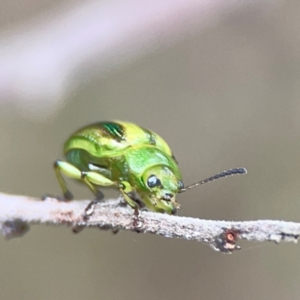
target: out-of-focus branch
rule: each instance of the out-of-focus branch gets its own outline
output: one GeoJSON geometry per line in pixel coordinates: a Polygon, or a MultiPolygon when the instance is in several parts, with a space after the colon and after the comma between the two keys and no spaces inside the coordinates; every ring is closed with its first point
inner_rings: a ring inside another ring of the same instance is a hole
{"type": "Polygon", "coordinates": [[[44,201],[30,197],[9,195],[0,193],[0,223],[2,234],[7,238],[22,236],[29,228],[29,224],[46,224],[71,226],[77,230],[81,228],[90,227],[96,227],[104,229],[122,229],[134,231],[142,233],[150,233],[159,235],[170,238],[180,238],[199,241],[207,243],[215,249],[226,253],[230,253],[234,250],[240,247],[236,245],[237,239],[242,239],[261,242],[266,241],[272,241],[278,243],[282,241],[289,242],[297,242],[300,234],[300,223],[280,221],[267,220],[232,222],[227,221],[204,220],[195,218],[175,216],[151,212],[141,211],[138,217],[133,215],[133,210],[129,207],[120,205],[120,200],[112,200],[104,201],[96,205],[93,213],[87,221],[83,217],[84,210],[89,203],[87,200],[66,202],[61,202],[52,198],[48,198],[44,201]]]}
{"type": "Polygon", "coordinates": [[[42,111],[43,119],[58,108],[61,99],[83,82],[95,75],[104,74],[114,69],[130,63],[138,58],[159,48],[169,46],[186,37],[214,24],[222,17],[236,9],[245,6],[254,5],[261,6],[269,1],[273,5],[276,1],[266,0],[262,1],[210,0],[147,0],[141,1],[123,0],[72,2],[56,8],[45,15],[9,32],[0,32],[0,102],[13,103],[38,117],[38,111],[42,111]]]}

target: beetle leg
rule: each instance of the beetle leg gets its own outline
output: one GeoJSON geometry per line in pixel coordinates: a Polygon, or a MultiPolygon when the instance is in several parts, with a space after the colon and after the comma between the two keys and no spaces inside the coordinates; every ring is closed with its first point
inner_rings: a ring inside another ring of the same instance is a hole
{"type": "Polygon", "coordinates": [[[103,193],[94,185],[101,186],[112,186],[117,184],[104,176],[98,173],[91,171],[87,171],[89,172],[81,172],[81,178],[83,182],[87,185],[96,196],[95,200],[91,201],[85,209],[85,218],[86,218],[92,214],[94,210],[95,205],[101,200],[102,200],[104,196],[103,193]]]}
{"type": "Polygon", "coordinates": [[[100,201],[104,198],[104,194],[93,184],[91,183],[87,174],[87,173],[91,173],[89,172],[82,172],[81,174],[81,178],[83,181],[90,189],[96,196],[96,198],[97,199],[93,200],[99,202],[100,201]]]}
{"type": "Polygon", "coordinates": [[[74,179],[81,180],[89,187],[96,196],[96,199],[89,204],[85,210],[86,216],[92,214],[95,205],[103,198],[103,194],[99,191],[95,185],[100,186],[114,186],[118,187],[124,198],[129,205],[135,210],[135,214],[138,215],[139,206],[134,200],[130,198],[129,193],[133,192],[131,185],[127,182],[123,182],[119,184],[98,173],[91,171],[83,172],[78,169],[71,164],[67,162],[63,161],[56,161],[54,164],[54,169],[60,185],[63,191],[65,198],[69,200],[73,199],[73,195],[71,193],[67,188],[67,186],[62,174],[74,179]]]}
{"type": "MultiPolygon", "coordinates": [[[[68,189],[65,181],[62,175],[62,173],[68,177],[79,180],[83,180],[83,181],[92,191],[96,196],[97,201],[98,200],[102,200],[104,197],[103,193],[99,190],[90,182],[89,178],[86,178],[85,174],[86,173],[82,172],[71,164],[67,162],[63,161],[57,161],[54,163],[54,167],[57,178],[62,189],[66,200],[70,200],[74,199],[72,194],[68,189]]],[[[94,173],[92,172],[85,172],[88,173],[94,173]]],[[[104,184],[100,184],[98,185],[102,185],[104,184]]]]}
{"type": "Polygon", "coordinates": [[[98,199],[95,199],[89,203],[86,207],[84,211],[84,220],[88,220],[89,216],[91,216],[93,214],[94,210],[96,204],[100,202],[99,201],[98,199]]]}
{"type": "Polygon", "coordinates": [[[119,189],[127,203],[134,209],[134,213],[137,217],[139,213],[139,207],[138,203],[133,200],[129,195],[129,194],[134,192],[133,188],[132,187],[128,182],[124,181],[123,181],[118,185],[119,189]]]}
{"type": "Polygon", "coordinates": [[[80,179],[81,177],[81,172],[75,167],[67,162],[61,161],[55,161],[54,166],[55,173],[64,195],[65,200],[70,200],[74,199],[72,194],[68,189],[65,181],[62,175],[62,173],[69,177],[76,179],[80,179]]]}
{"type": "MultiPolygon", "coordinates": [[[[88,183],[100,186],[116,186],[116,183],[108,178],[96,172],[90,171],[86,171],[88,172],[83,171],[82,173],[81,171],[81,178],[85,183],[89,182],[88,183]]],[[[90,185],[89,186],[90,188],[90,185]]]]}
{"type": "MultiPolygon", "coordinates": [[[[89,187],[95,194],[97,191],[96,187],[93,185],[104,186],[117,186],[122,194],[122,195],[127,203],[135,210],[135,215],[138,215],[138,211],[139,207],[137,203],[132,199],[130,198],[129,193],[133,192],[133,190],[131,186],[128,182],[122,182],[119,184],[113,181],[98,173],[91,171],[87,171],[89,172],[82,172],[81,178],[89,187]]],[[[86,209],[86,214],[88,215],[92,214],[92,213],[94,206],[97,202],[94,201],[90,203],[86,209]]]]}

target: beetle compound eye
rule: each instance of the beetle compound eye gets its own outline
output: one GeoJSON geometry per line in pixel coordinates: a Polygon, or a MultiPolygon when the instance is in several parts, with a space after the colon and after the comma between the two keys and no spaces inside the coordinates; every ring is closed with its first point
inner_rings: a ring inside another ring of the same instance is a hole
{"type": "Polygon", "coordinates": [[[184,189],[184,185],[182,181],[180,180],[179,179],[178,184],[179,190],[184,189]]]}
{"type": "Polygon", "coordinates": [[[152,175],[148,178],[147,183],[148,187],[151,188],[158,186],[161,186],[161,181],[154,175],[152,175]]]}

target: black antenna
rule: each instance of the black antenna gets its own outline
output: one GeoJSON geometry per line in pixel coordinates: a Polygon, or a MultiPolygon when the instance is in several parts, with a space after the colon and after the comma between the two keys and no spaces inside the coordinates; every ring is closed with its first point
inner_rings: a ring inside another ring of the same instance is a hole
{"type": "Polygon", "coordinates": [[[217,174],[213,176],[200,181],[192,184],[184,188],[180,189],[178,193],[181,193],[193,188],[193,187],[207,183],[214,181],[218,179],[223,178],[234,175],[240,175],[247,174],[247,170],[244,168],[233,168],[235,169],[230,169],[217,174]]]}

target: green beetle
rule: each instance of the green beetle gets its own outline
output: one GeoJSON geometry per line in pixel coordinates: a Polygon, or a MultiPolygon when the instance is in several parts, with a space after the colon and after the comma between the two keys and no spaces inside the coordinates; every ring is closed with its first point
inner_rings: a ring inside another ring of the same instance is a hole
{"type": "Polygon", "coordinates": [[[95,203],[103,198],[103,194],[99,191],[99,187],[115,187],[120,191],[126,201],[138,215],[138,210],[143,206],[150,210],[163,213],[174,214],[181,207],[175,199],[176,194],[183,192],[195,186],[226,176],[246,173],[246,169],[240,168],[228,170],[184,188],[181,174],[174,156],[168,144],[157,134],[132,123],[117,121],[108,121],[93,124],[76,131],[66,142],[64,146],[64,153],[66,157],[66,161],[57,160],[54,164],[55,172],[66,200],[74,199],[67,187],[63,175],[80,181],[86,184],[96,196],[95,203]]]}

